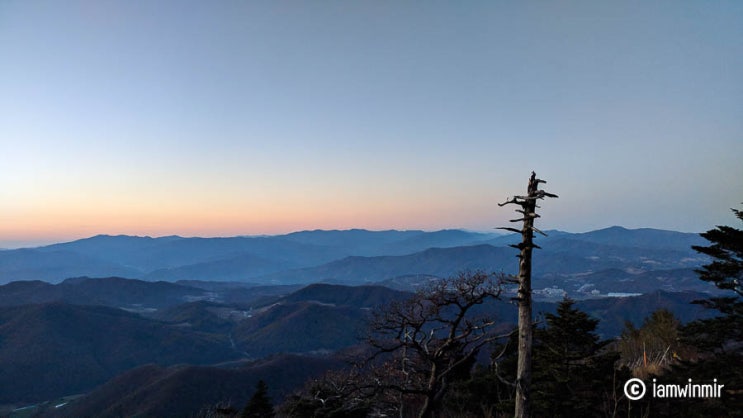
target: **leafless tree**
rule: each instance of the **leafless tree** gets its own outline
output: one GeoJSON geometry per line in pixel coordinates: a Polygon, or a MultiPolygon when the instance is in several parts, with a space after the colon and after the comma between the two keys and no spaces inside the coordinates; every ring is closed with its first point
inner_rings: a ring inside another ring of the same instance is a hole
{"type": "MultiPolygon", "coordinates": [[[[502,291],[503,277],[481,272],[464,272],[453,278],[439,281],[407,300],[391,303],[386,307],[375,312],[371,321],[369,342],[374,350],[368,361],[382,360],[380,364],[372,367],[373,383],[378,392],[395,393],[401,405],[415,405],[418,417],[431,417],[443,398],[452,380],[469,372],[479,350],[496,339],[506,337],[511,334],[497,335],[494,318],[475,315],[474,308],[488,300],[499,298],[502,291]]],[[[401,417],[410,412],[398,410],[401,417]]]]}

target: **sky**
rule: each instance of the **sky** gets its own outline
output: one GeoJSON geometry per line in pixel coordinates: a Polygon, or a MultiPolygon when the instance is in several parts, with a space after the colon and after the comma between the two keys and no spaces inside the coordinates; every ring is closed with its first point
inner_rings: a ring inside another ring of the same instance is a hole
{"type": "Polygon", "coordinates": [[[507,224],[515,213],[496,204],[524,191],[532,169],[548,182],[543,188],[561,197],[542,202],[540,228],[581,232],[615,225],[700,232],[721,224],[736,225],[730,208],[741,208],[743,191],[743,1],[473,1],[469,2],[369,1],[86,1],[2,0],[0,8],[0,248],[76,239],[99,234],[221,236],[283,233],[308,229],[466,229],[486,232],[507,224]]]}

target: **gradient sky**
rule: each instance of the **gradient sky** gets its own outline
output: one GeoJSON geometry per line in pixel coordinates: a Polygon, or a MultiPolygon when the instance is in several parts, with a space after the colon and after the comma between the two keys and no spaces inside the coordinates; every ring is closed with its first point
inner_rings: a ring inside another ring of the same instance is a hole
{"type": "Polygon", "coordinates": [[[546,189],[561,196],[544,203],[539,227],[579,232],[614,225],[698,232],[735,221],[729,209],[743,203],[743,1],[538,1],[407,2],[401,1],[49,1],[3,0],[0,9],[0,247],[73,239],[99,234],[213,236],[276,233],[305,229],[419,229],[462,228],[488,231],[507,222],[514,212],[495,204],[524,191],[531,169],[548,181],[546,189]]]}

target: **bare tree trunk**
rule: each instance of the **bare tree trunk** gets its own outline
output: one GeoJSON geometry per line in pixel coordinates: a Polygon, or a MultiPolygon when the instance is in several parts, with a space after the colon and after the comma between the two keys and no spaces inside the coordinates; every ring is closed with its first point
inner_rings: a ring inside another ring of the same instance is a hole
{"type": "Polygon", "coordinates": [[[437,369],[437,365],[433,363],[429,376],[429,381],[427,385],[427,393],[425,398],[424,403],[419,413],[418,418],[429,418],[432,416],[435,405],[436,383],[437,369]]]}
{"type": "Polygon", "coordinates": [[[512,246],[520,250],[519,259],[520,259],[518,279],[519,286],[517,299],[518,303],[518,351],[515,404],[515,418],[525,418],[531,416],[530,388],[532,365],[532,346],[533,334],[532,311],[531,266],[533,248],[540,248],[533,243],[534,232],[542,232],[534,227],[534,219],[540,216],[536,212],[536,201],[545,197],[558,197],[538,189],[538,184],[546,182],[537,178],[533,171],[528,184],[527,196],[518,196],[500,205],[501,206],[511,203],[519,205],[522,209],[517,211],[524,216],[519,219],[511,220],[511,222],[523,221],[523,226],[520,231],[514,228],[501,228],[522,234],[522,243],[512,246]]]}
{"type": "MultiPolygon", "coordinates": [[[[518,327],[519,331],[518,344],[518,355],[516,385],[515,412],[515,417],[531,417],[529,394],[531,377],[533,328],[532,323],[532,308],[531,267],[533,244],[533,234],[532,230],[535,217],[525,216],[523,220],[521,253],[519,254],[520,262],[518,279],[519,283],[518,294],[518,327]]],[[[535,213],[536,207],[536,199],[527,199],[522,206],[527,214],[535,213]]],[[[528,197],[535,195],[537,188],[537,183],[533,172],[528,187],[528,197]]]]}

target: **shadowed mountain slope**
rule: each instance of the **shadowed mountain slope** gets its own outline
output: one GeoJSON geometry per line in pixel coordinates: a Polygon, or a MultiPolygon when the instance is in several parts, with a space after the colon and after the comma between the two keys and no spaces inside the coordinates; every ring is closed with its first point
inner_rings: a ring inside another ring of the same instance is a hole
{"type": "MultiPolygon", "coordinates": [[[[146,319],[124,311],[98,306],[79,306],[59,304],[32,305],[0,308],[0,387],[5,388],[0,395],[0,403],[34,402],[85,391],[128,369],[149,363],[164,365],[183,363],[196,364],[213,364],[241,358],[259,358],[280,353],[329,353],[354,347],[367,330],[366,321],[372,307],[407,294],[375,286],[311,285],[264,307],[240,307],[204,301],[182,304],[155,312],[166,323],[146,319]]],[[[661,307],[670,308],[683,322],[711,315],[708,311],[688,302],[703,298],[705,294],[682,292],[655,292],[637,297],[584,300],[577,303],[579,308],[600,319],[599,331],[604,338],[616,337],[628,319],[637,325],[651,312],[661,307]]],[[[492,301],[477,307],[476,313],[493,315],[504,330],[515,323],[516,307],[505,294],[502,301],[492,301]]],[[[174,398],[192,389],[175,383],[188,384],[191,374],[161,375],[158,371],[157,385],[148,390],[158,392],[171,386],[174,398]]],[[[555,303],[536,302],[535,314],[555,311],[555,303]]],[[[145,390],[127,387],[120,390],[137,392],[139,396],[149,396],[145,390]]],[[[132,401],[150,402],[136,397],[132,401]]],[[[215,379],[230,378],[213,375],[215,379]]]]}
{"type": "Polygon", "coordinates": [[[302,386],[308,379],[318,376],[328,369],[340,367],[344,364],[336,358],[284,355],[270,358],[236,367],[173,366],[167,367],[148,365],[137,368],[116,377],[89,394],[55,411],[44,411],[55,417],[81,417],[85,416],[106,417],[135,416],[160,417],[183,417],[194,416],[199,412],[218,405],[229,405],[238,410],[244,407],[259,380],[266,381],[270,395],[277,404],[295,389],[302,386]]]}
{"type": "Polygon", "coordinates": [[[316,301],[321,303],[330,304],[341,306],[350,306],[362,308],[371,308],[388,303],[394,300],[400,300],[409,297],[411,293],[394,290],[383,286],[348,286],[318,283],[309,285],[281,299],[286,302],[311,301],[316,301]]]}
{"type": "Polygon", "coordinates": [[[233,337],[239,347],[252,357],[261,357],[274,353],[291,353],[330,352],[356,344],[364,333],[368,310],[349,306],[338,306],[307,301],[289,303],[278,303],[254,313],[251,317],[238,323],[233,332],[233,337]]]}
{"type": "Polygon", "coordinates": [[[208,364],[239,358],[239,354],[232,349],[226,338],[177,328],[124,311],[101,306],[80,306],[57,303],[0,308],[0,388],[0,404],[21,401],[32,402],[89,390],[115,375],[131,368],[148,363],[168,365],[177,363],[208,364]]]}
{"type": "Polygon", "coordinates": [[[697,292],[674,292],[657,291],[635,297],[606,298],[578,301],[575,306],[600,320],[598,330],[603,338],[612,338],[620,335],[626,321],[632,322],[636,327],[641,326],[643,320],[655,311],[662,308],[670,310],[683,324],[698,319],[713,317],[717,313],[698,304],[692,304],[694,300],[706,299],[708,295],[697,292]]]}

